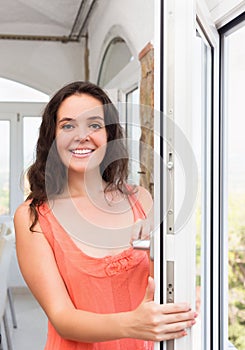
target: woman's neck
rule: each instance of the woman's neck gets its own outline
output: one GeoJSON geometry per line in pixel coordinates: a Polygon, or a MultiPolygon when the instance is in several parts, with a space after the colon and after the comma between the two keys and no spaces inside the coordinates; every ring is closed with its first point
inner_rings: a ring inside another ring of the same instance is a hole
{"type": "Polygon", "coordinates": [[[88,171],[85,173],[69,172],[68,175],[68,182],[66,191],[69,196],[74,197],[95,197],[103,192],[105,188],[106,184],[101,175],[99,169],[95,169],[88,171]]]}

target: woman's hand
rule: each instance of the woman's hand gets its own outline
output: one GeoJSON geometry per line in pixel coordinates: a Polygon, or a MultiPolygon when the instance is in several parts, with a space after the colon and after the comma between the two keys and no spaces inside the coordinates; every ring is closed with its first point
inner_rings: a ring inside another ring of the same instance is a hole
{"type": "Polygon", "coordinates": [[[144,299],[137,309],[131,312],[132,319],[131,332],[131,337],[140,339],[156,341],[162,341],[179,338],[187,335],[186,329],[191,327],[196,323],[195,319],[198,315],[193,311],[191,311],[190,306],[186,303],[173,303],[160,305],[155,303],[153,300],[155,287],[153,278],[149,277],[148,284],[144,299]]]}

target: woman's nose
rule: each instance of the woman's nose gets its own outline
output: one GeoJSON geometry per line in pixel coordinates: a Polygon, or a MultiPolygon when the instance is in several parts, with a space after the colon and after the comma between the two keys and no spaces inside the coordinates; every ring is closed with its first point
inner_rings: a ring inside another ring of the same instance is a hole
{"type": "Polygon", "coordinates": [[[77,131],[75,138],[77,140],[81,142],[88,140],[90,137],[91,131],[85,128],[78,128],[77,131]]]}

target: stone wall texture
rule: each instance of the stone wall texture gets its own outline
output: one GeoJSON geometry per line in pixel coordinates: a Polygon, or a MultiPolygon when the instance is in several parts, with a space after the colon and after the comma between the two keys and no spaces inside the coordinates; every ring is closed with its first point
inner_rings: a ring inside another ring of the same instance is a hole
{"type": "Polygon", "coordinates": [[[144,187],[149,190],[153,197],[154,185],[154,49],[152,44],[148,43],[139,54],[139,58],[141,65],[140,99],[140,115],[141,127],[140,150],[141,173],[140,180],[140,184],[144,187]]]}

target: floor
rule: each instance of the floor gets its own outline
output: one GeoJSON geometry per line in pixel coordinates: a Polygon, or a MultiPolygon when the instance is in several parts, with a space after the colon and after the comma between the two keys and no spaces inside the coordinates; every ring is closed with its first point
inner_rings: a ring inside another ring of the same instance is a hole
{"type": "MultiPolygon", "coordinates": [[[[45,343],[47,328],[47,321],[46,317],[44,313],[38,304],[29,291],[25,288],[21,288],[13,291],[13,295],[16,314],[17,322],[17,329],[12,328],[12,321],[10,313],[9,307],[7,307],[7,314],[8,322],[12,338],[13,350],[43,350],[45,343]]],[[[1,326],[2,332],[2,346],[3,350],[7,350],[5,335],[3,330],[3,326],[1,326]]]]}

